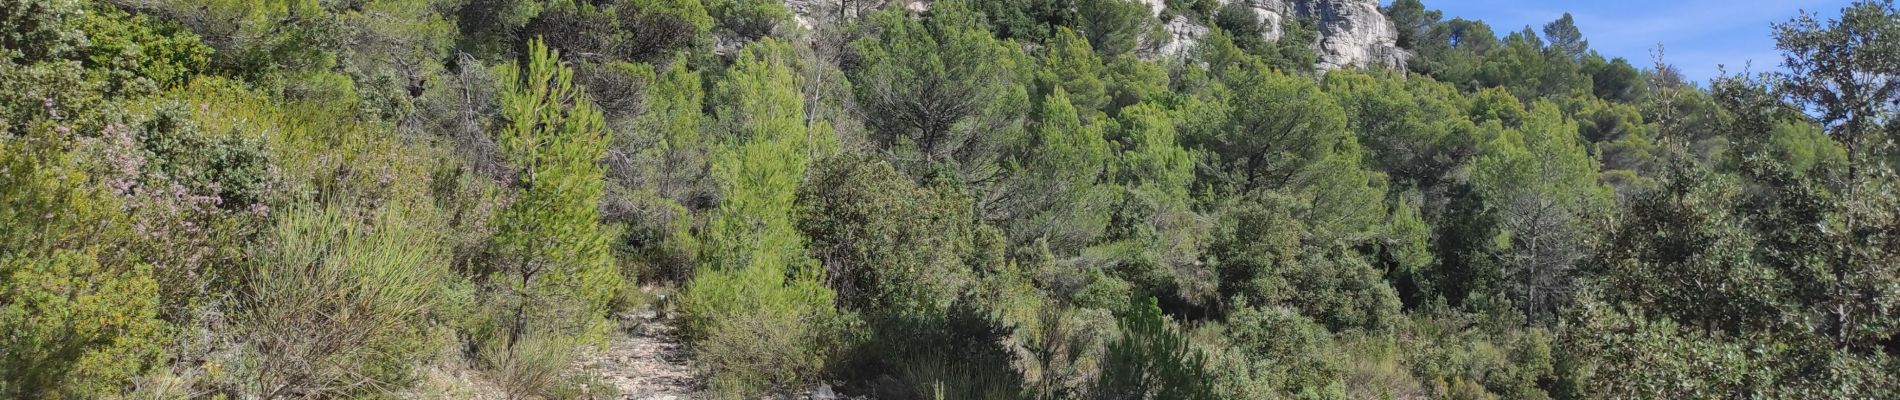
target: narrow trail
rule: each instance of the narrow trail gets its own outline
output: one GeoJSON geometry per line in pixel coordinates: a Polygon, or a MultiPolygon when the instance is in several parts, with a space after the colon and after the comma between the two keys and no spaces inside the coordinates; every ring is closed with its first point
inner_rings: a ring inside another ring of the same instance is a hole
{"type": "Polygon", "coordinates": [[[679,400],[700,398],[701,385],[693,371],[689,352],[676,330],[675,321],[668,320],[660,313],[650,307],[622,316],[619,329],[611,340],[607,352],[597,355],[592,362],[604,381],[618,388],[621,393],[620,399],[645,400],[679,400]]]}

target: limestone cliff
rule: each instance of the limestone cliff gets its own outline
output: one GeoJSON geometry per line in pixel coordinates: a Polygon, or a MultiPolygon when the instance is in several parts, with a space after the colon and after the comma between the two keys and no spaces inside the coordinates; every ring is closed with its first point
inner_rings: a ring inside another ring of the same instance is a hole
{"type": "MultiPolygon", "coordinates": [[[[1379,0],[1218,0],[1224,5],[1240,1],[1256,11],[1266,29],[1264,34],[1268,40],[1278,40],[1283,34],[1284,21],[1293,18],[1308,22],[1318,34],[1319,40],[1315,44],[1319,55],[1316,67],[1323,70],[1380,66],[1403,69],[1410,54],[1397,46],[1397,31],[1379,8],[1379,0]]],[[[929,0],[864,0],[829,2],[821,0],[784,0],[796,15],[799,23],[809,28],[816,21],[832,20],[831,16],[842,15],[854,16],[888,2],[900,2],[908,9],[919,11],[928,9],[929,0]],[[854,4],[854,9],[841,10],[839,5],[854,4]]],[[[1208,31],[1207,22],[1165,12],[1164,0],[1139,0],[1149,5],[1157,17],[1167,16],[1163,23],[1173,40],[1159,48],[1159,56],[1181,55],[1191,50],[1208,31]]]]}
{"type": "MultiPolygon", "coordinates": [[[[1378,0],[1221,0],[1223,5],[1240,2],[1255,10],[1265,28],[1265,35],[1268,40],[1278,40],[1283,34],[1285,21],[1291,18],[1307,21],[1318,34],[1319,41],[1316,45],[1319,55],[1317,67],[1323,70],[1377,66],[1404,69],[1409,54],[1397,46],[1397,30],[1380,10],[1378,0]]],[[[1192,26],[1197,22],[1178,16],[1167,22],[1168,31],[1175,35],[1175,43],[1170,44],[1164,51],[1185,51],[1193,46],[1206,31],[1205,27],[1192,26]]],[[[1153,7],[1162,0],[1148,0],[1153,7]]],[[[1157,16],[1161,14],[1157,6],[1157,16]]]]}

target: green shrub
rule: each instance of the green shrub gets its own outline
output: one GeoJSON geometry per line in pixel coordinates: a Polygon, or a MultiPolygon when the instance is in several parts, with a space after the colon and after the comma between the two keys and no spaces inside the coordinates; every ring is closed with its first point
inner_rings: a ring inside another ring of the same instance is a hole
{"type": "Polygon", "coordinates": [[[429,350],[426,335],[437,308],[444,305],[444,286],[451,277],[445,248],[436,231],[417,224],[424,219],[410,211],[395,209],[377,211],[369,221],[357,221],[353,211],[338,206],[322,207],[308,206],[281,214],[267,249],[244,279],[246,310],[239,314],[239,328],[253,359],[256,387],[247,392],[266,398],[290,396],[356,396],[394,392],[414,380],[414,359],[429,350]]]}
{"type": "Polygon", "coordinates": [[[1344,398],[1345,353],[1341,352],[1329,331],[1311,319],[1285,309],[1265,309],[1249,307],[1229,316],[1224,332],[1225,340],[1244,354],[1251,367],[1250,375],[1252,380],[1276,391],[1279,396],[1308,399],[1331,398],[1344,398]]]}
{"type": "Polygon", "coordinates": [[[100,264],[97,248],[80,251],[62,249],[46,253],[17,253],[0,259],[0,295],[8,299],[0,308],[0,354],[0,396],[19,398],[92,398],[109,395],[158,360],[163,323],[157,319],[157,286],[146,268],[117,268],[100,264]]]}
{"type": "Polygon", "coordinates": [[[708,370],[713,391],[722,397],[753,398],[765,393],[784,393],[801,389],[798,385],[810,381],[822,372],[843,322],[831,308],[831,293],[812,275],[799,276],[788,280],[782,267],[754,265],[740,270],[711,270],[700,273],[688,287],[679,307],[688,319],[689,334],[697,338],[699,362],[708,370]]]}
{"type": "Polygon", "coordinates": [[[792,14],[784,2],[768,0],[709,0],[705,2],[706,10],[713,20],[715,32],[743,40],[755,40],[781,32],[781,27],[792,23],[792,14]]]}
{"type": "Polygon", "coordinates": [[[786,393],[812,381],[822,369],[833,346],[827,341],[840,340],[842,318],[833,310],[834,292],[824,285],[823,271],[806,253],[805,240],[794,224],[795,200],[798,184],[804,179],[811,155],[829,153],[835,145],[829,130],[807,124],[800,87],[790,59],[795,53],[784,43],[769,39],[749,45],[717,86],[713,97],[722,141],[712,151],[712,180],[724,195],[701,234],[698,270],[680,302],[687,334],[704,349],[699,356],[719,397],[755,398],[764,393],[786,393]]]}
{"type": "Polygon", "coordinates": [[[561,0],[552,2],[524,28],[529,37],[543,37],[551,47],[592,62],[620,61],[653,62],[665,59],[675,52],[710,43],[707,33],[712,29],[713,19],[699,0],[618,0],[607,2],[561,0]]]}
{"type": "Polygon", "coordinates": [[[132,262],[134,258],[122,250],[131,233],[118,203],[82,172],[63,144],[69,138],[49,123],[28,124],[28,137],[0,137],[0,191],[0,398],[93,398],[109,396],[160,358],[165,324],[158,319],[158,289],[149,267],[132,262]]]}
{"type": "Polygon", "coordinates": [[[981,260],[974,235],[979,233],[966,198],[947,188],[920,187],[882,161],[859,157],[821,160],[798,190],[798,227],[809,239],[812,258],[823,261],[842,305],[861,312],[894,315],[938,313],[947,308],[956,296],[975,282],[974,271],[996,265],[966,265],[966,261],[997,262],[1001,260],[981,260]]]}
{"type": "Polygon", "coordinates": [[[1131,0],[1076,0],[1078,30],[1087,37],[1091,46],[1107,58],[1155,50],[1171,39],[1147,2],[1131,0]]]}
{"type": "Polygon", "coordinates": [[[1108,344],[1103,370],[1092,392],[1091,398],[1114,399],[1198,400],[1215,398],[1213,379],[1207,370],[1206,354],[1190,345],[1189,337],[1164,316],[1153,297],[1137,301],[1118,318],[1121,336],[1108,344]]]}

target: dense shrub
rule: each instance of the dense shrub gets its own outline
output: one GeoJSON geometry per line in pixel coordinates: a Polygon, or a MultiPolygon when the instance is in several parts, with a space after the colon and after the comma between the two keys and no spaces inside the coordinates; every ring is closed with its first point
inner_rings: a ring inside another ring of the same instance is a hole
{"type": "Polygon", "coordinates": [[[374,211],[366,222],[345,207],[312,207],[281,212],[268,244],[271,248],[260,256],[244,278],[245,310],[239,315],[239,325],[254,364],[248,366],[257,386],[244,391],[261,397],[348,396],[372,395],[405,386],[416,378],[413,360],[427,350],[431,321],[440,317],[438,309],[447,305],[446,289],[456,278],[450,275],[443,243],[436,230],[417,224],[427,220],[410,211],[396,208],[374,211]]]}
{"type": "Polygon", "coordinates": [[[751,398],[767,393],[787,393],[817,377],[848,320],[834,311],[834,292],[824,285],[824,273],[805,251],[805,239],[794,225],[797,185],[805,178],[812,154],[830,152],[829,132],[806,124],[802,98],[790,58],[795,54],[785,43],[769,39],[750,45],[713,92],[721,131],[711,164],[712,179],[724,195],[701,234],[699,266],[681,301],[688,335],[706,348],[700,356],[714,390],[720,397],[751,398]]]}
{"type": "Polygon", "coordinates": [[[1162,314],[1154,299],[1150,298],[1143,301],[1136,301],[1117,318],[1121,336],[1108,344],[1102,374],[1088,397],[1099,399],[1169,399],[1190,400],[1215,398],[1214,385],[1207,370],[1206,357],[1202,351],[1191,346],[1186,335],[1162,314]]]}
{"type": "Polygon", "coordinates": [[[157,282],[151,277],[151,267],[137,263],[134,255],[122,250],[131,228],[113,197],[86,176],[72,154],[56,144],[70,140],[69,129],[41,121],[28,125],[29,136],[0,139],[0,193],[0,306],[0,395],[24,398],[91,398],[111,395],[160,359],[164,325],[158,318],[159,303],[157,282]]]}

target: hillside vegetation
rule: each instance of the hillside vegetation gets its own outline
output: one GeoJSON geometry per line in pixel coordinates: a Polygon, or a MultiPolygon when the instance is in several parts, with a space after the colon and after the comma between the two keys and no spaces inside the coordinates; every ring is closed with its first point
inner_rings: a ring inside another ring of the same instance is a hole
{"type": "Polygon", "coordinates": [[[1773,73],[1738,71],[1704,84],[1687,81],[1664,57],[1635,61],[1599,55],[1569,17],[1502,35],[1480,20],[1446,19],[1417,0],[1398,0],[1383,10],[1411,55],[1407,69],[1315,69],[1317,34],[1290,20],[1272,41],[1251,8],[1206,0],[1167,0],[1162,13],[1212,27],[1183,55],[1155,51],[1173,38],[1147,3],[1136,0],[940,0],[923,5],[838,0],[825,18],[803,23],[781,0],[0,0],[0,399],[162,398],[616,398],[620,395],[592,357],[669,346],[617,344],[636,310],[658,310],[689,358],[701,398],[772,399],[826,390],[871,399],[1853,399],[1900,398],[1900,12],[1890,0],[1861,0],[1831,19],[1800,15],[1770,30],[1786,59],[1773,73]]]}

